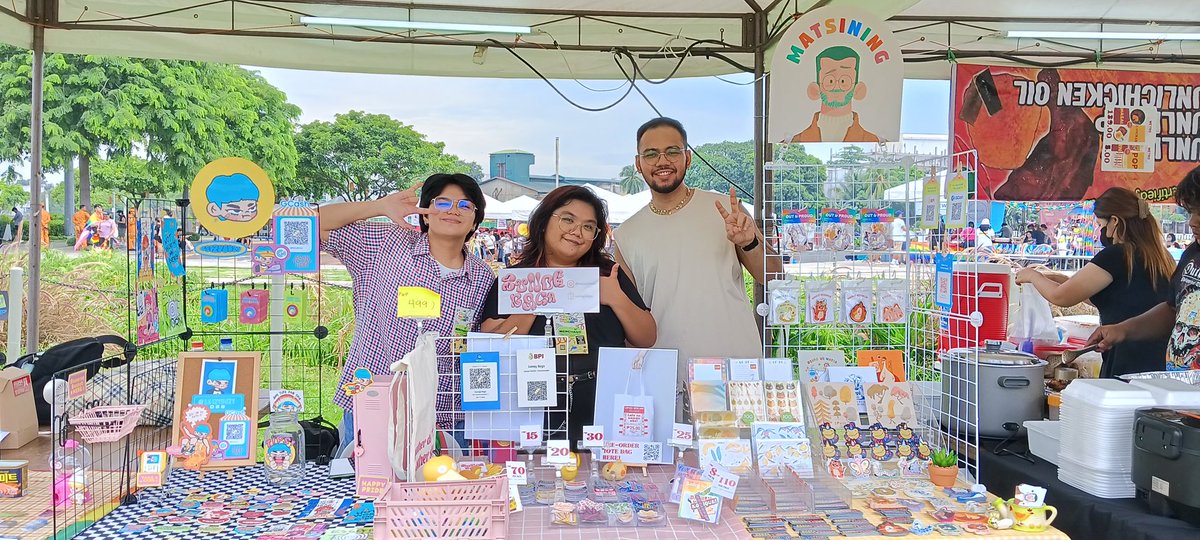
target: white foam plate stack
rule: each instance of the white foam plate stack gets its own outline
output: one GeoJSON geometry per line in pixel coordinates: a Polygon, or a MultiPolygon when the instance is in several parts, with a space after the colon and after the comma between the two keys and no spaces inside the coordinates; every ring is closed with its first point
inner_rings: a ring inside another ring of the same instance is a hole
{"type": "Polygon", "coordinates": [[[1061,442],[1058,459],[1060,480],[1079,489],[1101,498],[1133,498],[1137,491],[1131,479],[1133,426],[1136,408],[1156,405],[1155,397],[1149,390],[1114,379],[1077,379],[1062,391],[1062,403],[1060,411],[1061,442]]]}

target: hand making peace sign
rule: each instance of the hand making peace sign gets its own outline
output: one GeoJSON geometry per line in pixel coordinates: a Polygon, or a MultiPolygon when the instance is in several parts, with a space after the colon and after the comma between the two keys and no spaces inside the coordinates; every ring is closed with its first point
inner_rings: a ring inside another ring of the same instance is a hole
{"type": "Polygon", "coordinates": [[[730,202],[730,210],[726,211],[720,201],[715,201],[715,205],[725,223],[727,239],[739,248],[745,247],[753,242],[757,234],[757,228],[752,219],[745,211],[736,195],[736,188],[731,187],[729,192],[730,202]]]}

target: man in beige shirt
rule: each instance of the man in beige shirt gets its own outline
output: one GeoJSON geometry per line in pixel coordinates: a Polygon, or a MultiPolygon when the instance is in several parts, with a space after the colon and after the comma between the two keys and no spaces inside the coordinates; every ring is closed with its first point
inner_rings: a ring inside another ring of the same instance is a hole
{"type": "Polygon", "coordinates": [[[656,118],[643,124],[637,132],[638,153],[634,164],[651,190],[651,203],[622,224],[615,233],[617,262],[633,277],[642,296],[651,309],[659,328],[656,348],[679,350],[676,419],[688,420],[685,395],[688,359],[695,357],[761,357],[762,341],[743,279],[743,268],[762,284],[782,272],[782,261],[777,257],[766,258],[771,251],[750,215],[744,210],[732,188],[727,196],[685,186],[684,177],[691,160],[683,125],[671,118],[656,118]]]}

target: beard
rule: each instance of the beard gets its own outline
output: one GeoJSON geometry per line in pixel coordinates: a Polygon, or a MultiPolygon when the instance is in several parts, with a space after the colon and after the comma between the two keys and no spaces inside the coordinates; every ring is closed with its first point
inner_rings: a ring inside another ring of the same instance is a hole
{"type": "Polygon", "coordinates": [[[853,89],[844,92],[840,91],[828,92],[821,90],[821,102],[828,107],[836,108],[840,108],[848,106],[854,97],[854,93],[853,89]],[[841,99],[837,99],[837,96],[842,96],[841,99]]]}
{"type": "Polygon", "coordinates": [[[670,181],[669,185],[661,186],[652,181],[647,182],[648,187],[653,191],[662,194],[668,194],[672,193],[682,185],[684,177],[680,176],[670,181]]]}

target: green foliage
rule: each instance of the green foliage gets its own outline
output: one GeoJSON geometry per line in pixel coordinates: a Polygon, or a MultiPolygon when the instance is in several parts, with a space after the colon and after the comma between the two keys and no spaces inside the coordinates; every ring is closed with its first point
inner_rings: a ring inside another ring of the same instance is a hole
{"type": "MultiPolygon", "coordinates": [[[[57,212],[65,205],[65,182],[61,182],[53,186],[50,191],[49,202],[49,207],[53,210],[57,212]]],[[[101,204],[107,207],[110,203],[114,194],[107,187],[99,188],[93,185],[91,192],[91,200],[93,204],[101,204]]],[[[69,209],[72,214],[79,209],[78,208],[81,203],[80,190],[78,184],[75,185],[75,208],[69,209]]],[[[116,197],[119,205],[126,195],[122,194],[116,197]]],[[[94,167],[92,171],[93,176],[97,175],[94,167]]],[[[88,208],[90,213],[92,208],[88,208]]]]}
{"type": "Polygon", "coordinates": [[[15,206],[19,206],[27,203],[30,199],[30,194],[24,187],[8,181],[0,180],[0,209],[6,211],[15,206]]]}
{"type": "MultiPolygon", "coordinates": [[[[293,123],[301,111],[286,101],[286,96],[259,75],[236,66],[222,64],[54,53],[46,55],[44,86],[44,168],[48,171],[60,169],[70,156],[91,156],[96,167],[103,168],[99,160],[137,155],[145,157],[144,171],[129,163],[120,164],[138,174],[108,174],[107,187],[132,195],[175,194],[208,160],[237,155],[255,161],[267,171],[278,185],[287,186],[295,180],[296,152],[292,137],[293,123]]],[[[30,139],[31,51],[0,45],[0,159],[13,160],[28,156],[30,139]]]]}
{"type": "Polygon", "coordinates": [[[621,169],[619,176],[622,188],[625,194],[630,194],[637,193],[647,189],[647,187],[644,179],[636,169],[634,165],[627,165],[621,169]]]}
{"type": "MultiPolygon", "coordinates": [[[[907,181],[923,178],[926,173],[913,166],[906,178],[904,167],[899,165],[876,166],[872,162],[873,158],[858,146],[847,146],[834,155],[827,167],[838,170],[840,174],[828,173],[832,179],[835,175],[837,179],[826,183],[824,196],[835,201],[843,201],[861,205],[863,201],[880,202],[884,200],[884,192],[891,188],[902,185],[907,181]]],[[[899,204],[897,209],[904,209],[899,204]]]]}
{"type": "Polygon", "coordinates": [[[930,458],[933,465],[941,467],[956,467],[958,464],[958,456],[955,452],[942,449],[939,449],[932,453],[930,458]]]}
{"type": "MultiPolygon", "coordinates": [[[[754,185],[754,145],[752,141],[726,141],[718,143],[709,143],[695,147],[691,165],[687,172],[688,186],[728,193],[731,181],[746,190],[752,190],[754,185]],[[700,156],[707,160],[708,166],[701,160],[700,156]]],[[[771,194],[769,199],[775,201],[817,201],[822,198],[817,188],[824,174],[819,167],[808,167],[801,170],[805,177],[798,182],[792,179],[775,187],[777,191],[771,194]]],[[[820,165],[820,159],[806,153],[803,145],[789,145],[780,153],[775,155],[775,160],[800,165],[820,165]]],[[[744,192],[738,189],[739,198],[745,202],[753,203],[753,192],[744,192]]],[[[778,203],[775,211],[779,212],[783,206],[778,203]]]]}
{"type": "Polygon", "coordinates": [[[319,200],[331,196],[339,196],[352,201],[373,200],[396,190],[406,188],[436,172],[471,172],[471,167],[456,156],[444,153],[444,143],[429,141],[412,127],[383,114],[369,114],[358,110],[336,115],[334,122],[315,121],[301,126],[295,140],[299,154],[298,177],[304,179],[284,192],[319,200]]]}

